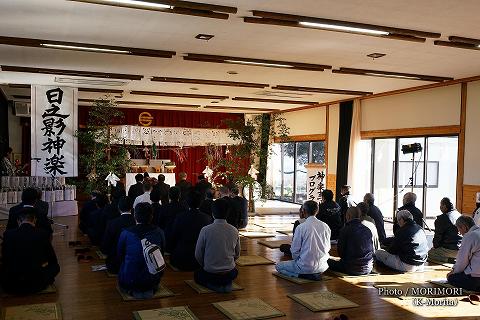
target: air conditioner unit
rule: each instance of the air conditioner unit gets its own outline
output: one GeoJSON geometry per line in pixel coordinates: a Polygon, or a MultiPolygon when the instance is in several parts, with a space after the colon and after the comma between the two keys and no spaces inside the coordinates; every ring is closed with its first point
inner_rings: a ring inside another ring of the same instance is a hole
{"type": "Polygon", "coordinates": [[[30,117],[31,113],[31,104],[28,102],[16,102],[18,101],[14,102],[14,112],[15,116],[24,117],[30,117]]]}

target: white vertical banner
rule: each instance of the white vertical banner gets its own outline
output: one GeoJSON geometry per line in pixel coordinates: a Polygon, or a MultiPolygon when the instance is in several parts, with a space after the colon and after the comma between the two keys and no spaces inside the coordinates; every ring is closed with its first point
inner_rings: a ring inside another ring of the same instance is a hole
{"type": "Polygon", "coordinates": [[[78,122],[78,89],[69,87],[32,85],[31,92],[31,112],[32,116],[31,127],[31,175],[34,176],[74,177],[78,176],[78,148],[76,134],[78,122]]]}
{"type": "Polygon", "coordinates": [[[322,164],[314,163],[308,163],[305,167],[307,170],[307,200],[312,200],[317,202],[321,202],[322,198],[322,192],[325,188],[326,180],[326,166],[322,164]]]}

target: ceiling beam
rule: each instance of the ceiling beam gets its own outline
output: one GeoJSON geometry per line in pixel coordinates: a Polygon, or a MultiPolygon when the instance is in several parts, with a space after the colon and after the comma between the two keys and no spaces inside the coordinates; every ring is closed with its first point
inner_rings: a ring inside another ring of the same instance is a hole
{"type": "Polygon", "coordinates": [[[26,47],[30,47],[76,51],[113,54],[117,54],[139,56],[162,58],[171,58],[177,53],[174,51],[169,51],[149,49],[108,45],[87,43],[70,42],[51,40],[12,37],[0,36],[0,44],[6,45],[26,47]]]}
{"type": "Polygon", "coordinates": [[[304,87],[298,86],[294,86],[276,85],[278,86],[273,86],[272,89],[279,90],[299,92],[306,92],[323,93],[330,94],[353,95],[359,95],[357,96],[372,94],[373,92],[358,91],[352,90],[334,89],[326,88],[304,87]]]}
{"type": "Polygon", "coordinates": [[[83,77],[104,78],[113,79],[136,80],[140,80],[145,76],[141,75],[124,74],[110,73],[97,72],[89,71],[67,70],[61,69],[52,69],[31,67],[9,66],[1,65],[1,72],[12,72],[31,73],[42,74],[65,75],[83,77]]]}
{"type": "Polygon", "coordinates": [[[95,0],[68,0],[68,1],[110,6],[127,8],[145,10],[176,14],[187,15],[219,19],[229,19],[229,14],[233,14],[237,13],[237,8],[229,6],[215,5],[203,3],[175,0],[165,0],[159,1],[153,0],[129,1],[95,0]]]}
{"type": "Polygon", "coordinates": [[[445,77],[426,75],[419,74],[405,73],[386,71],[365,69],[347,68],[342,67],[338,69],[332,70],[332,73],[343,74],[357,75],[370,76],[383,77],[399,79],[416,80],[436,82],[440,82],[452,80],[453,78],[449,77],[445,77]]]}
{"type": "Polygon", "coordinates": [[[312,104],[318,104],[318,102],[312,101],[305,101],[293,100],[273,99],[254,98],[244,97],[235,97],[231,100],[237,101],[241,101],[260,102],[271,103],[292,104],[299,104],[303,105],[312,104]]]}
{"type": "Polygon", "coordinates": [[[194,94],[178,93],[162,92],[140,91],[132,91],[129,93],[133,95],[154,96],[172,97],[191,98],[199,99],[218,100],[224,100],[229,98],[228,96],[214,95],[194,94]]]}
{"type": "Polygon", "coordinates": [[[269,84],[259,83],[242,82],[228,81],[215,80],[197,79],[185,78],[163,77],[153,77],[149,80],[159,82],[177,83],[194,84],[208,85],[217,86],[240,87],[253,88],[264,88],[269,87],[269,84]]]}
{"type": "Polygon", "coordinates": [[[314,17],[295,15],[271,12],[254,10],[252,12],[253,17],[244,17],[244,22],[251,23],[295,27],[330,31],[359,34],[390,39],[404,40],[418,42],[425,42],[426,38],[438,38],[442,35],[439,33],[400,28],[362,23],[314,17]]]}
{"type": "Polygon", "coordinates": [[[269,67],[291,69],[299,70],[316,71],[323,71],[326,69],[330,69],[333,67],[328,65],[313,64],[285,61],[272,60],[260,59],[237,57],[227,56],[211,55],[201,54],[187,53],[187,55],[183,57],[184,60],[216,63],[237,64],[265,67],[269,67]]]}

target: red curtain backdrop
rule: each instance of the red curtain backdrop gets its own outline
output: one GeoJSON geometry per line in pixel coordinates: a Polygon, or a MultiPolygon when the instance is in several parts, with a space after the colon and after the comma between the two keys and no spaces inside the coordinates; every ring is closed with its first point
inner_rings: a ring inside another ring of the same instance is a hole
{"type": "MultiPolygon", "coordinates": [[[[207,128],[226,128],[221,122],[226,119],[244,119],[243,114],[238,114],[211,112],[179,111],[143,109],[119,108],[124,114],[124,119],[118,124],[133,125],[139,125],[139,115],[143,112],[147,112],[151,114],[153,118],[151,126],[168,127],[207,128]]],[[[197,176],[204,170],[206,165],[205,156],[205,147],[186,147],[186,160],[181,163],[173,150],[163,150],[159,147],[157,159],[169,159],[176,163],[176,177],[178,182],[178,173],[183,172],[187,172],[187,180],[193,183],[197,183],[197,176]]],[[[87,123],[89,107],[79,107],[79,128],[87,123]]],[[[136,152],[139,154],[143,156],[143,152],[136,152]]],[[[245,163],[241,165],[249,168],[245,163]]],[[[136,150],[142,150],[140,146],[136,150]]]]}

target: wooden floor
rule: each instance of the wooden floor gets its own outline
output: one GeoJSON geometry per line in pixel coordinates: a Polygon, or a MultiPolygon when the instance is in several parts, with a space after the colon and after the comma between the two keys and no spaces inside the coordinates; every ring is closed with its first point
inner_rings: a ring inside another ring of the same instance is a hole
{"type": "MultiPolygon", "coordinates": [[[[161,282],[178,296],[146,301],[132,301],[124,302],[116,290],[116,278],[110,278],[103,272],[92,272],[90,266],[103,263],[99,260],[92,263],[81,264],[77,262],[72,248],[68,248],[68,240],[87,240],[77,232],[75,216],[56,219],[71,226],[63,235],[58,234],[54,236],[54,244],[61,267],[61,272],[56,281],[58,293],[20,297],[0,297],[0,307],[47,302],[60,302],[64,319],[87,320],[114,320],[132,319],[132,311],[174,306],[188,305],[199,319],[228,319],[214,307],[211,303],[239,298],[258,297],[285,313],[284,319],[330,319],[343,313],[351,319],[422,319],[426,318],[471,319],[480,319],[480,306],[473,306],[468,302],[460,301],[457,307],[413,307],[410,299],[403,300],[393,297],[388,298],[380,297],[373,285],[375,281],[384,284],[421,283],[434,278],[444,277],[449,270],[442,266],[434,267],[438,270],[423,273],[382,275],[373,277],[353,278],[335,278],[328,281],[298,285],[273,276],[274,265],[239,267],[239,276],[236,282],[246,289],[226,294],[198,294],[185,284],[184,280],[192,279],[192,273],[184,272],[175,272],[168,268],[161,282]],[[287,297],[287,294],[316,291],[326,289],[345,297],[360,305],[356,308],[315,313],[287,297]]],[[[260,255],[276,261],[285,259],[278,249],[270,249],[257,243],[258,239],[250,239],[241,237],[242,255],[260,255]]],[[[277,229],[283,225],[289,229],[296,216],[252,217],[249,225],[252,230],[264,230],[257,224],[277,229]]],[[[287,236],[279,235],[278,240],[287,236]]]]}

